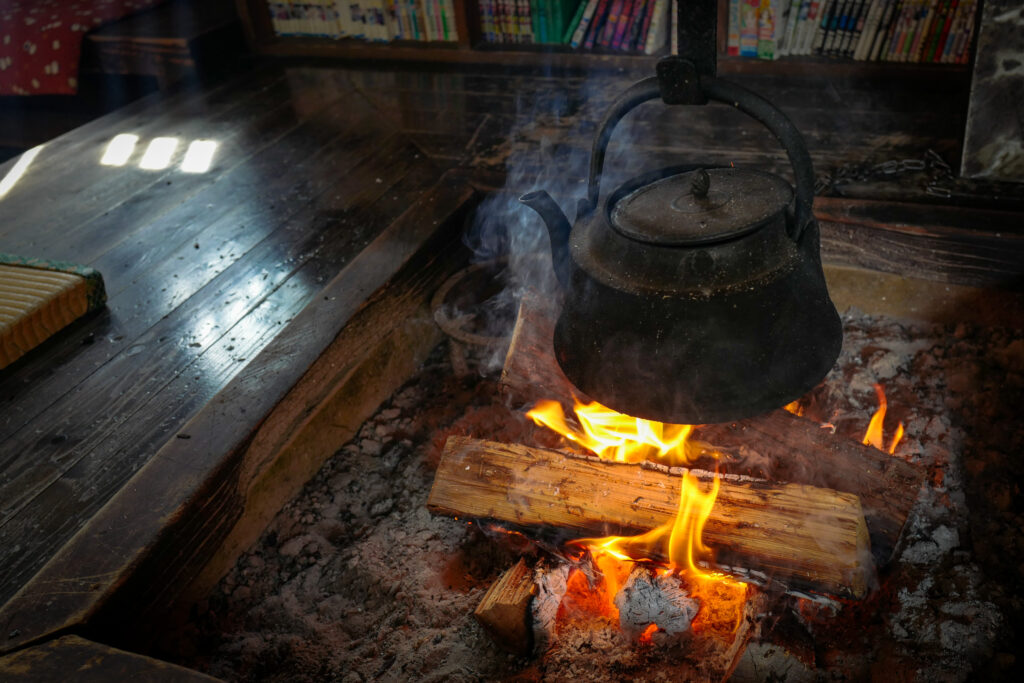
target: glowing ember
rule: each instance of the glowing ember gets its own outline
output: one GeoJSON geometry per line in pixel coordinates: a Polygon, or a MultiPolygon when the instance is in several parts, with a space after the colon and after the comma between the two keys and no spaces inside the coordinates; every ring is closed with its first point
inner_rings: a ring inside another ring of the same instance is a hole
{"type": "MultiPolygon", "coordinates": [[[[712,563],[713,553],[702,541],[703,530],[718,494],[720,482],[716,475],[708,484],[687,471],[680,482],[680,498],[676,516],[672,521],[638,536],[579,539],[573,542],[588,549],[603,576],[601,585],[590,587],[579,572],[569,581],[575,607],[606,617],[616,618],[619,614],[613,600],[629,572],[631,562],[655,557],[668,558],[668,571],[682,571],[695,596],[701,595],[717,603],[714,609],[702,609],[694,623],[694,629],[713,622],[715,630],[723,627],[722,609],[727,612],[728,631],[739,627],[747,585],[723,574],[708,571],[699,566],[712,563]],[[579,595],[589,589],[590,595],[579,595]]],[[[658,459],[673,465],[689,464],[702,455],[719,456],[704,445],[689,441],[694,426],[665,424],[620,414],[597,403],[575,405],[574,410],[579,427],[570,426],[560,404],[553,401],[542,401],[527,413],[537,424],[548,427],[603,459],[629,463],[658,459]]],[[[649,640],[655,629],[648,628],[644,635],[649,640]]]]}
{"type": "Polygon", "coordinates": [[[784,406],[785,410],[797,416],[803,416],[803,408],[798,399],[784,406]]]}
{"type": "MultiPolygon", "coordinates": [[[[862,443],[884,451],[883,425],[887,409],[887,401],[883,388],[878,383],[874,387],[879,403],[879,407],[872,417],[864,436],[862,443]]],[[[904,427],[900,421],[895,435],[888,449],[889,454],[893,454],[904,433],[904,427]]]]}

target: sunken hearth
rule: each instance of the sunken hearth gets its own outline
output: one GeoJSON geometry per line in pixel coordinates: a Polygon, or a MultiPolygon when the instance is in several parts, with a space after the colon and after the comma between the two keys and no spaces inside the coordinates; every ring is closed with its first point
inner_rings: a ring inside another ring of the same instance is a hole
{"type": "MultiPolygon", "coordinates": [[[[452,681],[517,680],[927,680],[994,679],[1013,675],[1022,606],[1016,590],[1024,576],[1018,463],[1012,459],[1024,445],[1016,414],[1024,395],[1024,335],[967,323],[936,325],[868,315],[851,308],[843,316],[845,343],[837,365],[822,383],[794,407],[831,438],[859,445],[878,406],[877,384],[888,398],[878,453],[919,474],[902,529],[878,531],[877,505],[865,504],[870,550],[860,580],[800,582],[760,559],[734,561],[728,579],[708,585],[686,568],[672,572],[656,562],[615,561],[571,542],[565,530],[443,514],[427,499],[454,446],[486,441],[593,465],[585,451],[525,416],[528,405],[491,370],[458,379],[444,347],[437,349],[417,377],[400,390],[277,516],[263,536],[196,610],[184,630],[163,645],[180,662],[230,680],[452,681]],[[889,454],[899,423],[905,433],[889,454]]],[[[714,428],[702,437],[699,427],[693,434],[705,448],[721,451],[707,469],[718,467],[723,486],[779,487],[810,476],[775,458],[754,436],[742,448],[716,449],[714,428]]],[[[738,555],[705,537],[712,552],[697,567],[710,572],[738,555]]],[[[647,465],[651,476],[680,478],[666,465],[647,465]]]]}

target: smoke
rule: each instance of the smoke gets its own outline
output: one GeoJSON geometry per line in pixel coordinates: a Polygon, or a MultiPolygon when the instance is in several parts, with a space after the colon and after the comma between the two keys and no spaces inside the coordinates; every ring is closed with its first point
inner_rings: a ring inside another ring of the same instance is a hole
{"type": "MultiPolygon", "coordinates": [[[[477,325],[476,334],[496,339],[511,337],[519,300],[527,290],[546,298],[561,297],[560,287],[552,268],[550,242],[546,226],[538,214],[518,201],[521,195],[534,190],[545,190],[559,203],[571,224],[575,219],[576,202],[585,196],[590,150],[596,125],[608,105],[633,79],[608,74],[592,75],[586,77],[528,78],[524,89],[517,92],[511,128],[499,151],[504,157],[505,182],[502,189],[486,197],[478,207],[464,233],[463,242],[471,250],[473,263],[486,265],[498,287],[468,310],[462,305],[445,303],[444,314],[453,319],[472,317],[477,325]]],[[[500,369],[504,359],[505,345],[497,344],[484,350],[477,367],[481,374],[488,375],[500,369]]],[[[617,147],[622,145],[624,137],[617,134],[617,147]]]]}

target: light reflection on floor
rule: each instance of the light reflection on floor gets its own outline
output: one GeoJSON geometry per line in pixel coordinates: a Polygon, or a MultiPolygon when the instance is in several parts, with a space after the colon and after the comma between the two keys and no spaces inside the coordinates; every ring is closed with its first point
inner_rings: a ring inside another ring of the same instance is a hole
{"type": "MultiPolygon", "coordinates": [[[[138,162],[138,168],[145,170],[165,170],[173,164],[181,141],[175,137],[156,137],[149,142],[138,162]]],[[[189,145],[180,163],[180,171],[188,173],[206,173],[211,166],[219,143],[213,140],[193,140],[189,145]]],[[[100,165],[120,167],[129,164],[134,154],[140,139],[138,135],[124,133],[114,136],[107,145],[100,161],[100,165]]]]}
{"type": "Polygon", "coordinates": [[[0,181],[0,200],[11,190],[24,174],[28,168],[45,145],[40,145],[24,152],[8,173],[0,181]]]}

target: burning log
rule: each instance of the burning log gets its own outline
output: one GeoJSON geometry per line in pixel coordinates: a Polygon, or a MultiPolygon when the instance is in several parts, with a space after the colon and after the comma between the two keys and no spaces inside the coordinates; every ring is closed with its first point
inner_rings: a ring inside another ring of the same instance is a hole
{"type": "MultiPolygon", "coordinates": [[[[564,529],[578,537],[637,534],[661,527],[675,518],[683,479],[665,467],[624,464],[566,455],[556,451],[451,436],[445,446],[427,505],[437,513],[495,520],[523,527],[564,529]]],[[[716,550],[716,566],[753,579],[775,580],[792,588],[856,598],[865,596],[873,575],[868,536],[858,497],[828,489],[792,484],[774,484],[731,475],[721,481],[718,495],[702,533],[705,544],[716,550]]]]}
{"type": "Polygon", "coordinates": [[[516,565],[505,572],[488,590],[474,612],[474,616],[499,646],[519,655],[528,655],[532,647],[529,615],[531,598],[537,593],[537,587],[534,581],[534,572],[521,557],[516,565]]]}
{"type": "MultiPolygon", "coordinates": [[[[909,513],[916,500],[925,475],[921,468],[869,446],[836,436],[813,421],[779,410],[735,423],[704,425],[698,428],[695,437],[727,453],[758,452],[760,462],[769,462],[772,480],[810,484],[852,493],[860,498],[870,536],[872,553],[878,567],[888,563],[909,513]]],[[[512,400],[525,406],[547,398],[572,408],[574,395],[584,402],[590,401],[563,374],[554,357],[552,339],[557,310],[554,304],[528,292],[522,299],[511,343],[502,373],[502,385],[512,400]]]]}

